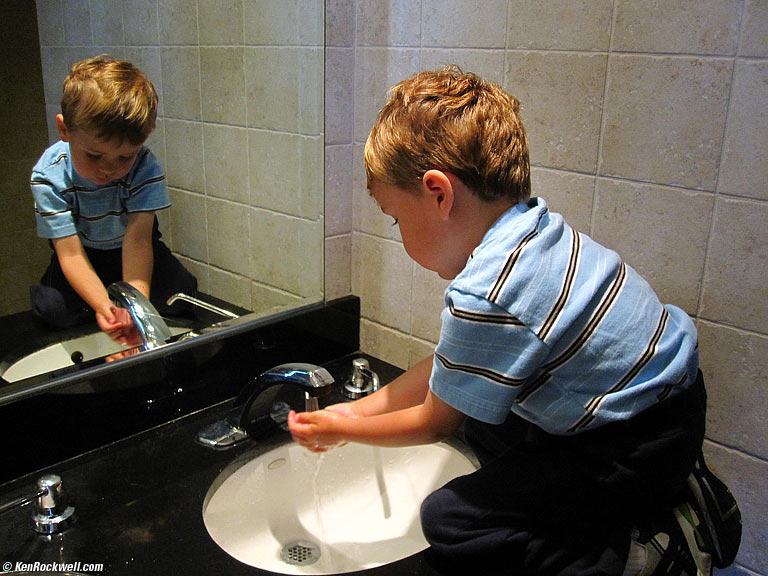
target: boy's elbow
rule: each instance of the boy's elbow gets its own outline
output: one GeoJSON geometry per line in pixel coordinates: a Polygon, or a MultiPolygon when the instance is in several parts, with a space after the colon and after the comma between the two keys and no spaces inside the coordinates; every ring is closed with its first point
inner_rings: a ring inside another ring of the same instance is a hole
{"type": "Polygon", "coordinates": [[[437,442],[445,440],[454,435],[466,418],[465,414],[442,400],[430,391],[424,405],[425,409],[422,415],[425,419],[425,428],[428,430],[433,442],[437,442]]]}
{"type": "Polygon", "coordinates": [[[432,433],[427,440],[427,443],[432,444],[442,442],[450,438],[454,434],[449,432],[442,430],[432,433]]]}
{"type": "Polygon", "coordinates": [[[441,422],[434,422],[429,431],[430,443],[435,443],[443,441],[453,437],[463,422],[465,417],[463,414],[459,413],[454,418],[441,422]]]}

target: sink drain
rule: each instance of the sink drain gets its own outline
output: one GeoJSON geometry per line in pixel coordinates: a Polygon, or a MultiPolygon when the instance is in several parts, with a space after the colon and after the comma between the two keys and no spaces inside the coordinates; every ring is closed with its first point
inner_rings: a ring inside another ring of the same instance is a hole
{"type": "Polygon", "coordinates": [[[288,564],[304,566],[313,564],[320,558],[320,547],[311,542],[301,540],[290,543],[284,546],[281,552],[281,559],[288,564]]]}

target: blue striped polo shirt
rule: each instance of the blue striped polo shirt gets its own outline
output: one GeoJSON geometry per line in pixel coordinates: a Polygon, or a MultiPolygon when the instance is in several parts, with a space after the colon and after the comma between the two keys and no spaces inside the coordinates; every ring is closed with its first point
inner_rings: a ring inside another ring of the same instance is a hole
{"type": "Polygon", "coordinates": [[[492,424],[502,423],[511,411],[554,434],[574,434],[633,416],[694,383],[698,368],[697,332],[689,316],[676,306],[663,306],[649,284],[614,252],[572,229],[559,214],[549,212],[544,200],[535,198],[509,209],[490,228],[463,270],[446,289],[441,333],[435,354],[430,387],[439,398],[472,418],[492,424]]]}
{"type": "Polygon", "coordinates": [[[37,232],[40,237],[52,239],[78,234],[83,246],[101,249],[119,248],[122,244],[129,214],[133,212],[156,211],[170,206],[165,177],[161,164],[148,148],[142,147],[131,170],[121,179],[99,186],[80,176],[73,167],[67,142],[60,141],[47,149],[34,167],[30,183],[35,202],[37,232]]]}

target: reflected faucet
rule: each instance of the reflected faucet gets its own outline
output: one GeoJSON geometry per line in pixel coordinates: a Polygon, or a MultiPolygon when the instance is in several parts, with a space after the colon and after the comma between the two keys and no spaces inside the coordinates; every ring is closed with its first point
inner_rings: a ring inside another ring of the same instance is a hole
{"type": "Polygon", "coordinates": [[[194,297],[188,295],[184,293],[175,293],[167,301],[167,305],[171,305],[178,300],[182,300],[199,307],[231,319],[236,319],[240,317],[238,315],[227,310],[214,305],[194,297]]]}
{"type": "Polygon", "coordinates": [[[163,345],[173,336],[165,321],[160,315],[155,308],[143,294],[128,283],[123,281],[112,283],[108,288],[108,294],[113,302],[118,306],[128,310],[142,341],[142,350],[149,350],[163,345]]]}
{"type": "Polygon", "coordinates": [[[303,389],[307,406],[314,404],[313,400],[331,392],[334,379],[326,369],[312,364],[300,363],[289,363],[276,366],[264,372],[252,380],[245,386],[236,399],[235,407],[225,418],[206,427],[198,435],[198,441],[208,447],[218,449],[228,448],[249,437],[256,438],[276,426],[277,417],[286,415],[289,407],[275,404],[276,397],[283,386],[287,385],[303,389]]]}

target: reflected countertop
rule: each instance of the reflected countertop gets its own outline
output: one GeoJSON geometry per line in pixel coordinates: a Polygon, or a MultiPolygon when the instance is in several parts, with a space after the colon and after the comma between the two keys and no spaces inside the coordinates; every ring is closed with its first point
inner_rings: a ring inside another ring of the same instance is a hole
{"type": "MultiPolygon", "coordinates": [[[[54,473],[60,476],[78,515],[78,521],[61,535],[45,536],[32,532],[31,505],[0,516],[0,566],[21,562],[102,564],[104,575],[164,574],[206,575],[213,573],[236,575],[272,574],[236,561],[218,547],[209,536],[203,523],[202,506],[208,489],[224,468],[247,451],[262,453],[290,439],[286,432],[277,429],[267,440],[248,441],[227,451],[214,451],[196,443],[196,435],[202,427],[220,418],[232,405],[227,401],[4,484],[0,486],[0,503],[32,492],[38,477],[44,473],[54,473]]],[[[395,563],[354,574],[435,576],[420,553],[395,563]]],[[[394,378],[400,370],[369,357],[372,366],[386,383],[394,378]]],[[[351,355],[326,365],[339,383],[345,369],[351,362],[351,355]]],[[[327,402],[339,401],[328,397],[327,402]]]]}

